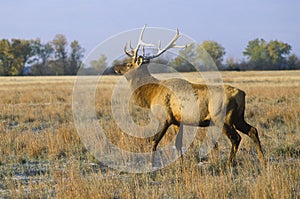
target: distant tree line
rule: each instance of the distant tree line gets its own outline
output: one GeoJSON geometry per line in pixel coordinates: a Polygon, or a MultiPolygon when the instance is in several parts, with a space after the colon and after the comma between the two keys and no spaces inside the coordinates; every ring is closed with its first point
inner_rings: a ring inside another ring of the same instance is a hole
{"type": "Polygon", "coordinates": [[[237,60],[232,57],[226,58],[225,64],[223,63],[224,55],[226,54],[225,49],[222,45],[214,41],[205,41],[199,45],[193,45],[179,52],[179,56],[174,59],[171,63],[172,66],[180,71],[190,71],[195,70],[193,66],[188,63],[188,60],[190,60],[194,63],[200,63],[200,70],[210,70],[206,68],[213,60],[219,70],[291,70],[300,69],[300,60],[295,54],[291,54],[292,47],[288,44],[281,41],[276,40],[272,40],[268,42],[262,39],[255,39],[248,42],[248,44],[243,53],[243,55],[247,58],[243,60],[237,60]],[[207,54],[209,54],[211,59],[207,58],[207,54]]]}
{"type": "Polygon", "coordinates": [[[276,40],[272,40],[268,42],[263,39],[258,38],[248,42],[248,45],[243,53],[247,58],[248,61],[242,60],[244,61],[237,61],[232,58],[228,58],[226,61],[226,69],[231,70],[291,70],[300,69],[300,60],[295,54],[291,54],[292,47],[287,43],[280,41],[276,40]]]}
{"type": "Polygon", "coordinates": [[[13,39],[9,40],[5,39],[0,40],[0,75],[5,76],[30,75],[76,75],[82,61],[84,50],[81,46],[77,40],[73,40],[68,47],[68,41],[64,35],[57,34],[52,41],[46,43],[42,43],[40,39],[31,40],[13,39]]]}
{"type": "MultiPolygon", "coordinates": [[[[155,61],[162,64],[167,64],[172,67],[177,71],[188,72],[196,70],[191,63],[199,63],[200,70],[209,70],[206,61],[214,62],[219,70],[289,70],[300,69],[300,60],[295,54],[291,54],[292,45],[276,40],[272,40],[268,42],[263,39],[258,38],[253,40],[249,41],[243,53],[246,59],[240,60],[230,57],[224,61],[225,49],[222,45],[214,41],[205,41],[198,45],[192,45],[180,51],[178,57],[158,57],[155,61]]],[[[57,34],[52,41],[42,43],[40,39],[31,40],[15,39],[8,40],[4,39],[0,39],[0,76],[31,75],[76,75],[79,69],[82,65],[82,61],[84,54],[84,50],[78,41],[74,40],[69,44],[65,35],[57,34]]],[[[99,55],[98,59],[92,61],[85,66],[82,74],[91,75],[95,75],[106,68],[105,73],[109,74],[113,73],[107,64],[105,55],[99,55]]],[[[121,60],[114,60],[112,65],[128,61],[127,56],[121,60]]]]}

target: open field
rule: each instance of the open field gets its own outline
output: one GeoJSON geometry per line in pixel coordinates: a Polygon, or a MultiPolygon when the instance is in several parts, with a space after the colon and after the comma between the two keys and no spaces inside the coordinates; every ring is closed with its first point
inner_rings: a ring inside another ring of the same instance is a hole
{"type": "MultiPolygon", "coordinates": [[[[150,173],[140,174],[134,174],[122,172],[108,168],[91,155],[81,142],[75,127],[72,114],[72,97],[73,87],[76,77],[0,77],[0,198],[46,198],[50,197],[61,198],[288,198],[300,198],[300,71],[265,71],[261,72],[225,72],[221,73],[225,83],[241,88],[247,93],[246,120],[258,129],[263,148],[267,161],[267,167],[264,171],[260,166],[254,146],[248,137],[242,135],[242,141],[237,156],[237,166],[231,171],[224,166],[229,152],[229,142],[223,135],[219,141],[219,149],[199,164],[198,150],[207,129],[203,128],[198,128],[198,135],[193,145],[185,154],[182,174],[180,170],[180,163],[176,162],[156,173],[155,180],[150,173]]],[[[145,140],[132,138],[124,135],[114,123],[110,115],[111,108],[110,99],[113,89],[113,82],[117,82],[120,77],[105,76],[101,81],[101,89],[97,89],[95,107],[100,124],[105,125],[108,135],[112,142],[122,148],[132,151],[145,151],[147,147],[145,140]]],[[[194,82],[203,82],[199,75],[192,73],[185,75],[194,82]]],[[[162,141],[161,146],[167,143],[174,137],[172,129],[162,141]]],[[[138,122],[146,123],[149,118],[138,122]]],[[[166,79],[170,74],[162,76],[166,79]]]]}

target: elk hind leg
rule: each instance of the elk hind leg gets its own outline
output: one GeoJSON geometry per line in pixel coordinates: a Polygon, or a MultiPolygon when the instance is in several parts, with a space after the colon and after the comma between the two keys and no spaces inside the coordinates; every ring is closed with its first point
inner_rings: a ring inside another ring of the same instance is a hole
{"type": "Polygon", "coordinates": [[[228,167],[231,167],[233,164],[235,160],[236,153],[238,149],[241,139],[241,137],[233,127],[232,125],[229,125],[225,123],[223,127],[223,131],[222,132],[228,137],[231,142],[231,150],[227,163],[228,167]]]}
{"type": "Polygon", "coordinates": [[[177,125],[174,125],[175,132],[177,132],[177,134],[175,142],[175,146],[178,152],[178,156],[180,159],[181,168],[183,165],[183,154],[182,150],[183,142],[183,125],[181,124],[177,125]]]}
{"type": "Polygon", "coordinates": [[[257,151],[259,158],[260,161],[263,166],[265,166],[266,163],[265,160],[261,145],[259,138],[257,129],[244,121],[244,119],[239,119],[235,122],[235,126],[237,129],[238,130],[247,135],[252,139],[255,145],[255,147],[257,151]]]}

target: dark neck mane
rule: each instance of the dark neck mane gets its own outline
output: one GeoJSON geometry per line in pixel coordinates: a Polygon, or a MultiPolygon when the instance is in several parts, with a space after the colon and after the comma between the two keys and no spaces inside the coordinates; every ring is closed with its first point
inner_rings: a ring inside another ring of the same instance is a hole
{"type": "Polygon", "coordinates": [[[125,76],[127,80],[130,84],[132,91],[133,91],[142,86],[143,85],[152,83],[154,84],[158,84],[159,82],[159,80],[153,77],[150,73],[148,69],[149,64],[143,64],[138,68],[134,69],[126,73],[125,76]]]}

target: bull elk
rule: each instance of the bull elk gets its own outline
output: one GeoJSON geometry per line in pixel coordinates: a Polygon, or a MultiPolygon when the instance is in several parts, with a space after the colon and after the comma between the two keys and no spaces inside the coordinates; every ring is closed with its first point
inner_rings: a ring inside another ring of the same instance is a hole
{"type": "MultiPolygon", "coordinates": [[[[149,56],[144,54],[144,47],[153,47],[156,45],[146,43],[142,40],[145,29],[145,25],[140,34],[137,45],[134,49],[130,43],[125,45],[124,52],[131,58],[131,62],[114,66],[114,71],[118,74],[124,75],[129,83],[132,91],[133,92],[131,98],[136,105],[148,109],[159,122],[159,128],[155,135],[150,138],[152,154],[151,159],[152,166],[154,162],[154,154],[160,141],[163,137],[170,126],[173,125],[178,134],[176,140],[176,146],[182,161],[182,135],[180,135],[181,125],[180,124],[197,126],[202,127],[208,127],[211,123],[222,129],[222,133],[228,137],[231,143],[231,149],[227,163],[230,167],[234,161],[241,140],[241,136],[238,134],[237,130],[249,136],[254,142],[261,164],[265,165],[265,161],[260,142],[257,129],[244,121],[245,103],[245,92],[237,88],[227,85],[222,88],[224,92],[224,99],[220,101],[220,107],[213,107],[214,96],[210,96],[208,85],[202,84],[195,84],[183,79],[179,79],[175,78],[166,80],[159,80],[153,77],[148,70],[147,66],[151,60],[158,57],[171,48],[183,48],[187,46],[177,46],[176,41],[181,36],[178,30],[172,40],[162,49],[159,43],[157,53],[149,56]],[[198,114],[193,110],[195,106],[200,110],[198,114]],[[220,109],[227,110],[222,115],[220,109]],[[142,46],[142,54],[140,52],[142,46]]],[[[214,93],[218,93],[221,86],[213,86],[214,93]]]]}

